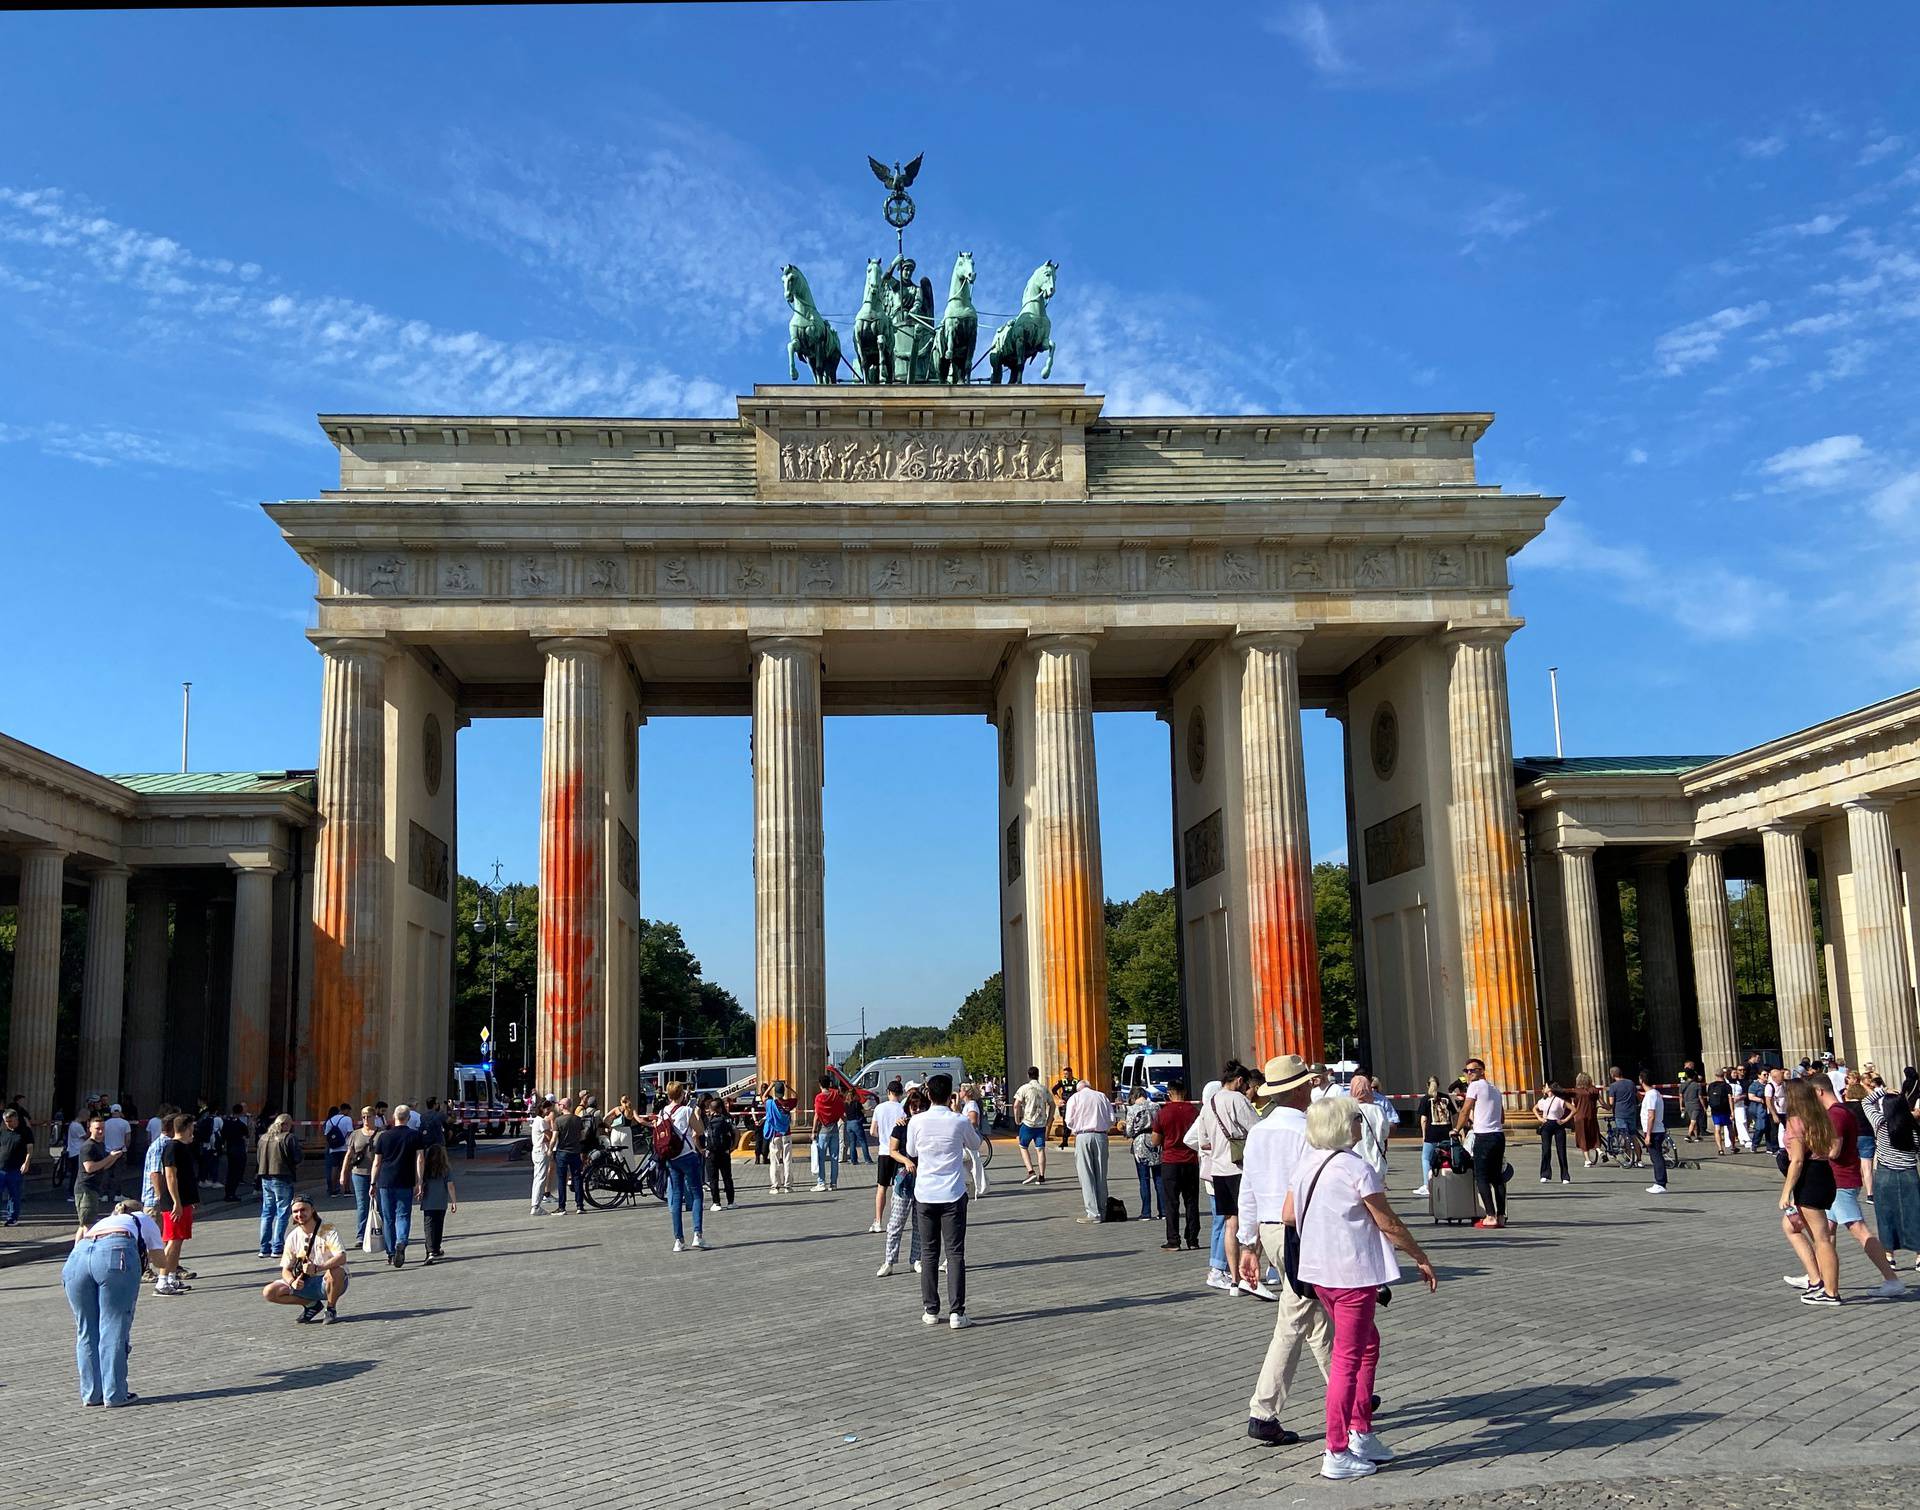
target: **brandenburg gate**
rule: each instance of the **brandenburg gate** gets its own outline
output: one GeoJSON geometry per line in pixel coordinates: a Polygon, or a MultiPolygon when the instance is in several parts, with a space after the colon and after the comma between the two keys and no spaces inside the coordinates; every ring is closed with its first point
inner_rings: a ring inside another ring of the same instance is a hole
{"type": "Polygon", "coordinates": [[[543,719],[537,1083],[623,1092],[637,1083],[640,732],[650,718],[751,713],[759,1057],[762,1076],[809,1085],[826,1063],[822,720],[829,715],[963,713],[996,725],[998,825],[979,840],[998,876],[1010,1070],[1066,1065],[1104,1085],[1109,1074],[1095,712],[1149,709],[1168,723],[1188,1063],[1202,1079],[1227,1055],[1322,1054],[1301,734],[1302,709],[1324,709],[1345,725],[1348,824],[1375,1070],[1397,1089],[1477,1052],[1509,1093],[1537,1084],[1541,1062],[1508,721],[1509,558],[1540,531],[1556,500],[1480,484],[1473,454],[1488,413],[1124,417],[1077,384],[1028,382],[1011,359],[1006,383],[875,381],[757,386],[730,415],[693,419],[325,414],[320,421],[342,458],[339,488],[267,511],[316,575],[323,683],[311,1016],[302,1045],[307,1106],[442,1087],[447,1059],[458,730],[474,717],[543,719]]]}

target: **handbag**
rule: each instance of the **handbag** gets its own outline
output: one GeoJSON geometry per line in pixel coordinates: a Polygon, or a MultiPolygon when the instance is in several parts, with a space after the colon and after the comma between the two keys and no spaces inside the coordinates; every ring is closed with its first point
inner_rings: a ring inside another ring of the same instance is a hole
{"type": "Polygon", "coordinates": [[[1300,1249],[1299,1234],[1313,1194],[1319,1179],[1337,1153],[1324,1160],[1314,1174],[1292,1224],[1286,1228],[1283,1237],[1283,1276],[1288,1285],[1299,1298],[1311,1300],[1318,1297],[1314,1286],[1299,1279],[1298,1272],[1300,1249]]]}
{"type": "Polygon", "coordinates": [[[368,1216],[362,1238],[361,1247],[363,1253],[373,1254],[380,1250],[376,1241],[378,1215],[375,1207],[370,1202],[368,1216]]]}

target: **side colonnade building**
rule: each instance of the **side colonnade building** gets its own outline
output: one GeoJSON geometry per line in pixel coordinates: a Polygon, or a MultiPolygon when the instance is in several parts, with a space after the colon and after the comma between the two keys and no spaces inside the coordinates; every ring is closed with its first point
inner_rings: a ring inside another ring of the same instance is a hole
{"type": "Polygon", "coordinates": [[[1489,414],[1109,418],[1080,384],[757,386],[729,417],[678,419],[322,415],[341,457],[341,487],[266,510],[316,575],[322,682],[308,1107],[427,1080],[445,1056],[458,730],[477,717],[543,719],[536,1081],[544,1088],[632,1089],[637,1078],[640,730],[650,718],[751,714],[758,1052],[760,1076],[808,1088],[827,1063],[822,722],[827,715],[966,713],[997,727],[998,828],[980,841],[998,870],[1009,1058],[1110,1083],[1095,712],[1149,710],[1168,722],[1187,1045],[1197,1072],[1231,1054],[1322,1053],[1300,716],[1316,708],[1346,721],[1349,822],[1376,1068],[1396,1086],[1474,1051],[1516,1096],[1540,1074],[1539,1030],[1507,707],[1508,558],[1539,533],[1556,500],[1480,484],[1473,455],[1489,414]]]}

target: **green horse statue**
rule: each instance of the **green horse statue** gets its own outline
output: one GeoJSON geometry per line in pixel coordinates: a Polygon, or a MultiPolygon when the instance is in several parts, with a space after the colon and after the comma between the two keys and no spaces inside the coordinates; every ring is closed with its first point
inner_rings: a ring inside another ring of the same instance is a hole
{"type": "Polygon", "coordinates": [[[1027,281],[1023,294],[1020,313],[995,333],[989,349],[993,384],[1022,382],[1025,364],[1042,350],[1046,351],[1046,361],[1041,377],[1042,382],[1050,376],[1055,352],[1046,304],[1055,294],[1057,264],[1049,260],[1036,269],[1027,281]]]}
{"type": "Polygon", "coordinates": [[[797,359],[805,361],[811,370],[815,384],[835,384],[842,355],[840,343],[836,330],[818,311],[805,276],[795,265],[787,264],[782,267],[783,293],[794,314],[790,320],[788,350],[790,379],[798,381],[797,359]]]}
{"type": "Polygon", "coordinates": [[[862,300],[853,328],[858,373],[867,383],[887,382],[891,364],[891,345],[892,321],[888,286],[884,278],[882,261],[870,257],[867,264],[862,300]]]}
{"type": "Polygon", "coordinates": [[[938,379],[946,384],[963,384],[969,381],[977,341],[978,319],[970,291],[975,277],[971,252],[961,252],[953,269],[948,298],[936,337],[935,362],[938,379]]]}

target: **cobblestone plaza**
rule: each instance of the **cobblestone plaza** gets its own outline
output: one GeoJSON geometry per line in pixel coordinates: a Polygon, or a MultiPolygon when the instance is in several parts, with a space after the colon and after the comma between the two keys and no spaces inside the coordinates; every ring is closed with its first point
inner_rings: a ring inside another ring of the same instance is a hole
{"type": "MultiPolygon", "coordinates": [[[[1442,1276],[1437,1297],[1406,1287],[1383,1317],[1380,1433],[1402,1458],[1370,1481],[1329,1486],[1317,1478],[1322,1391],[1309,1366],[1282,1418],[1304,1441],[1272,1450],[1245,1437],[1245,1403],[1274,1314],[1266,1305],[1204,1288],[1202,1255],[1161,1253],[1158,1223],[1080,1227],[1070,1169],[1041,1189],[1012,1186],[1010,1148],[971,1225],[970,1332],[921,1328],[913,1275],[879,1280],[867,1185],[849,1177],[837,1195],[772,1199],[744,1161],[740,1206],[707,1218],[714,1251],[672,1255],[663,1208],[529,1219],[523,1165],[456,1162],[462,1209],[449,1222],[447,1264],[394,1272],[362,1257],[337,1327],[304,1327],[256,1298],[271,1269],[254,1257],[256,1216],[246,1201],[206,1222],[187,1252],[200,1277],[188,1297],[140,1299],[128,1410],[82,1412],[71,1376],[71,1321],[53,1256],[0,1270],[0,1376],[9,1423],[11,1503],[36,1509],[76,1505],[124,1468],[133,1501],[164,1506],[566,1503],[643,1507],[692,1499],[758,1507],[962,1504],[977,1507],[1233,1504],[1564,1503],[1757,1503],[1804,1497],[1832,1505],[1884,1503],[1888,1470],[1915,1462],[1919,1426],[1903,1387],[1877,1379],[1871,1359],[1910,1346],[1920,1306],[1866,1299],[1829,1313],[1798,1306],[1779,1278],[1793,1264],[1776,1232],[1770,1164],[1748,1157],[1676,1173],[1671,1197],[1651,1203],[1636,1172],[1599,1169],[1566,1188],[1534,1186],[1530,1148],[1517,1144],[1512,1227],[1497,1233],[1412,1223],[1442,1276]]],[[[1849,1242],[1841,1260],[1849,1294],[1865,1294],[1868,1267],[1849,1242]]],[[[1393,1188],[1414,1183],[1408,1149],[1395,1149],[1393,1188]]],[[[33,1235],[57,1238],[58,1223],[41,1202],[33,1235]]]]}

